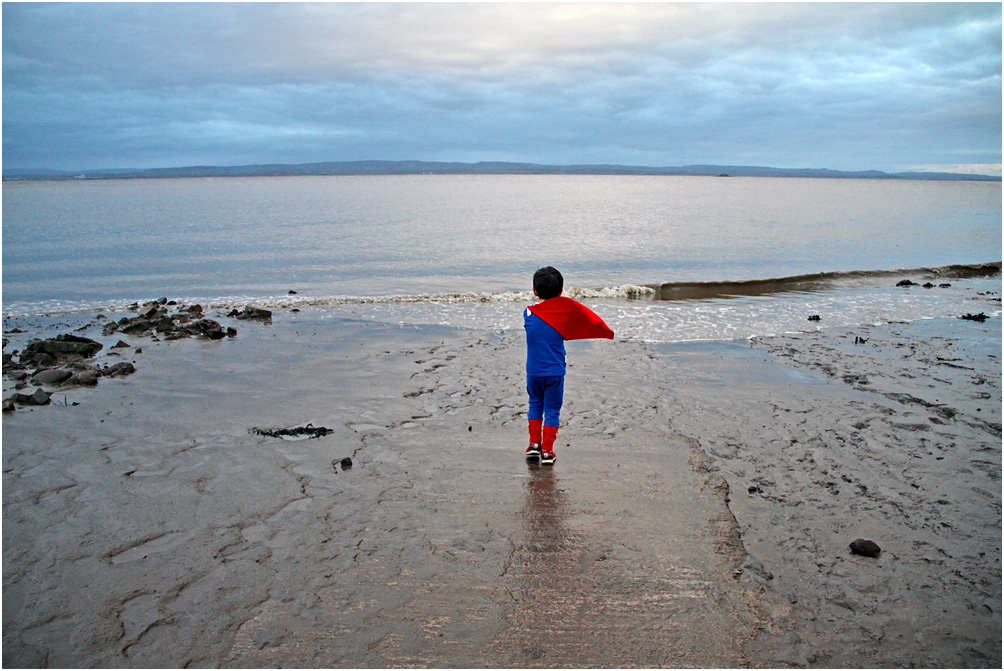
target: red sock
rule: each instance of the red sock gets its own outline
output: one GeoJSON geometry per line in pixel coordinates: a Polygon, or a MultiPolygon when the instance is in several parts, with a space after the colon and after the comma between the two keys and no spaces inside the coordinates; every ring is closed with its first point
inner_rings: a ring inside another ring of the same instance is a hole
{"type": "Polygon", "coordinates": [[[543,418],[539,419],[528,419],[529,431],[529,440],[530,444],[535,444],[540,445],[542,441],[542,426],[543,418]]]}
{"type": "Polygon", "coordinates": [[[542,452],[554,452],[554,444],[558,431],[558,427],[555,427],[544,425],[543,430],[542,452]]]}

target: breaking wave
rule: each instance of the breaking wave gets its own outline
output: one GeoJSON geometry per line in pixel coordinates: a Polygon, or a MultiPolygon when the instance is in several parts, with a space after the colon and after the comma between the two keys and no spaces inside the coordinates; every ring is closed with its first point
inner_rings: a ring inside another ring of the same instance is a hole
{"type": "Polygon", "coordinates": [[[908,279],[912,277],[927,280],[964,279],[990,277],[1001,273],[1001,262],[978,264],[959,264],[940,267],[887,270],[828,272],[777,278],[730,281],[696,282],[674,282],[646,285],[653,290],[653,297],[659,300],[696,300],[720,298],[761,296],[791,292],[815,292],[847,287],[859,286],[894,277],[908,279]]]}
{"type": "MultiPolygon", "coordinates": [[[[758,297],[796,293],[817,293],[837,289],[878,286],[897,278],[918,282],[987,278],[1001,275],[1001,262],[976,264],[959,264],[940,267],[885,270],[827,272],[766,279],[638,284],[591,288],[568,287],[564,295],[583,301],[595,300],[630,303],[640,302],[695,301],[758,297]]],[[[424,304],[429,305],[533,303],[537,300],[530,291],[494,291],[490,292],[464,292],[378,296],[314,296],[291,294],[276,296],[235,295],[210,297],[169,297],[180,304],[200,303],[204,308],[221,309],[241,308],[249,304],[272,309],[318,307],[424,304]]],[[[159,297],[147,296],[139,300],[103,301],[49,301],[34,303],[9,302],[3,305],[3,317],[15,317],[126,310],[159,297]]]]}

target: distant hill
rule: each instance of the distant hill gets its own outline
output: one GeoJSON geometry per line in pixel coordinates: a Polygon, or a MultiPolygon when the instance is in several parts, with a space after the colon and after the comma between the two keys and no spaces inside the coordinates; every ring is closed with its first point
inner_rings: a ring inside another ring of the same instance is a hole
{"type": "Polygon", "coordinates": [[[567,165],[546,165],[530,163],[492,162],[467,163],[412,161],[361,161],[229,166],[193,166],[172,168],[71,171],[4,169],[3,180],[127,179],[244,176],[361,175],[465,174],[532,174],[601,175],[737,176],[807,178],[947,180],[1001,181],[1001,177],[985,175],[925,172],[888,173],[880,171],[843,171],[824,169],[791,169],[751,166],[695,165],[676,167],[655,167],[602,164],[567,165]]]}

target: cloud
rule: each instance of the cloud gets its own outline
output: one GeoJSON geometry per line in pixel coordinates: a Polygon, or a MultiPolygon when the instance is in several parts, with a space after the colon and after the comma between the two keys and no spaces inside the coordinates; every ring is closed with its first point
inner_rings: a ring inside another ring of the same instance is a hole
{"type": "Polygon", "coordinates": [[[996,4],[849,4],[589,3],[579,4],[121,3],[71,4],[5,3],[3,7],[4,165],[31,167],[140,167],[197,163],[286,162],[375,158],[674,164],[693,162],[752,163],[785,166],[898,169],[907,165],[1001,162],[1001,7],[996,4]]]}

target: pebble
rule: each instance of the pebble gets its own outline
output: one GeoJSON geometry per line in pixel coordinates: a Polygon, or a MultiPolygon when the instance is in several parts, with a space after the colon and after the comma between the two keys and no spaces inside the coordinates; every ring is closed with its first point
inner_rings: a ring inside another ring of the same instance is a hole
{"type": "Polygon", "coordinates": [[[881,551],[881,548],[873,541],[858,538],[849,544],[852,553],[868,557],[877,557],[881,551]]]}

